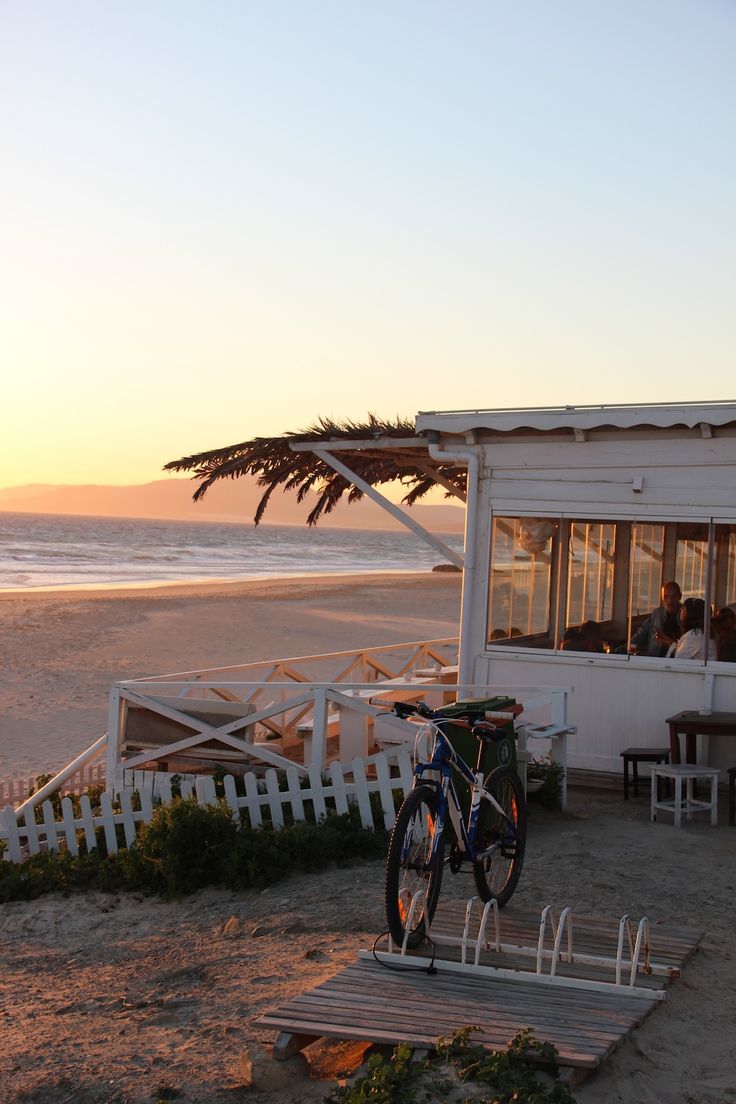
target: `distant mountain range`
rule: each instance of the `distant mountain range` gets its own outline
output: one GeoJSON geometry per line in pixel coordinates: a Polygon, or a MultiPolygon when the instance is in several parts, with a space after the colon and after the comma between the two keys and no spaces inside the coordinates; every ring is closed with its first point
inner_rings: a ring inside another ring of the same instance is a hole
{"type": "MultiPolygon", "coordinates": [[[[130,517],[228,522],[252,522],[257,505],[263,492],[251,478],[243,477],[237,480],[217,482],[198,504],[191,502],[197,484],[189,479],[169,478],[144,484],[127,486],[30,484],[0,489],[0,511],[55,514],[130,517]]],[[[365,498],[360,502],[350,505],[345,501],[320,521],[320,525],[354,529],[400,529],[401,524],[371,500],[365,498]]],[[[436,532],[462,531],[464,523],[464,507],[453,505],[414,505],[409,512],[419,523],[436,532]]],[[[263,520],[264,524],[303,525],[317,497],[313,494],[301,504],[297,504],[295,494],[273,494],[263,520]]]]}

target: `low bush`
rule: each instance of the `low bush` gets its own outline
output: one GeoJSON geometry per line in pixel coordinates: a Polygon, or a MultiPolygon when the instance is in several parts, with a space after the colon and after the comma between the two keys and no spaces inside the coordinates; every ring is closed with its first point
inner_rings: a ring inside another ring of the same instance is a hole
{"type": "Polygon", "coordinates": [[[547,809],[562,809],[562,795],[563,767],[548,755],[533,759],[529,764],[527,770],[527,780],[538,779],[543,781],[542,787],[529,796],[547,809]]]}
{"type": "Polygon", "coordinates": [[[293,874],[320,869],[332,863],[341,864],[384,857],[387,846],[387,832],[363,828],[357,808],[344,815],[331,814],[318,823],[296,823],[283,829],[238,827],[226,805],[199,805],[192,799],[178,799],[157,808],[150,823],[139,825],[134,846],[109,855],[98,849],[75,857],[67,852],[42,852],[19,864],[0,861],[0,902],[32,899],[49,892],[70,892],[88,889],[111,891],[129,890],[165,896],[183,896],[207,886],[220,886],[236,890],[264,887],[293,874]]]}
{"type": "Polygon", "coordinates": [[[439,1038],[436,1043],[436,1057],[413,1062],[411,1049],[407,1043],[396,1047],[389,1059],[377,1053],[369,1059],[366,1072],[358,1077],[353,1084],[339,1088],[323,1100],[325,1104],[408,1104],[452,1099],[481,1104],[575,1104],[568,1088],[557,1080],[556,1050],[553,1044],[536,1041],[528,1029],[518,1032],[504,1051],[491,1051],[471,1042],[470,1037],[477,1028],[465,1027],[446,1038],[439,1038]],[[548,1072],[540,1078],[538,1059],[545,1061],[548,1072]]]}

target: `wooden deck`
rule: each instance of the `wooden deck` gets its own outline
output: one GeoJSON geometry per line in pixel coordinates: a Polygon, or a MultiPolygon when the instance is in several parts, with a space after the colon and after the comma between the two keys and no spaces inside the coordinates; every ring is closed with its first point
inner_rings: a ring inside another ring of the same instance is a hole
{"type": "MultiPolygon", "coordinates": [[[[440,948],[435,963],[439,971],[434,976],[426,973],[425,951],[407,957],[405,970],[388,969],[368,955],[332,978],[255,1021],[258,1025],[279,1031],[273,1057],[286,1057],[322,1036],[392,1045],[407,1042],[419,1049],[432,1049],[437,1037],[471,1024],[480,1028],[474,1039],[492,1049],[504,1049],[519,1030],[529,1028],[538,1040],[552,1042],[559,1052],[559,1065],[590,1073],[618,1046],[660,1000],[657,991],[668,983],[668,977],[638,975],[636,995],[622,985],[614,991],[571,987],[569,980],[558,985],[526,975],[523,979],[491,974],[483,976],[454,972],[446,963],[458,957],[453,948],[440,948]]],[[[671,965],[675,975],[697,947],[700,935],[652,926],[651,960],[671,965]]],[[[615,955],[618,923],[594,917],[575,917],[575,949],[595,954],[615,955]]],[[[539,928],[539,912],[509,908],[502,913],[502,941],[536,945],[539,928]]],[[[535,959],[484,951],[480,965],[535,971],[535,959]]],[[[464,906],[450,905],[439,911],[432,931],[463,932],[464,906]]],[[[565,965],[557,969],[566,977],[578,976],[613,981],[613,972],[565,965]]]]}

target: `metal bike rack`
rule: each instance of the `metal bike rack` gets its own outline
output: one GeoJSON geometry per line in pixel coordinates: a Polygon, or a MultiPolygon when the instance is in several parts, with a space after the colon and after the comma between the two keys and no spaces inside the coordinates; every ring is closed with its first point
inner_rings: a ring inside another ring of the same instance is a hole
{"type": "MultiPolygon", "coordinates": [[[[442,959],[442,967],[464,972],[500,974],[517,978],[602,989],[635,992],[637,979],[641,974],[670,978],[679,976],[679,967],[651,961],[648,918],[642,917],[635,926],[627,913],[619,921],[616,954],[608,955],[574,950],[573,909],[569,906],[564,907],[556,920],[552,905],[546,905],[541,912],[536,945],[505,941],[502,937],[502,927],[499,908],[495,899],[483,904],[476,895],[467,901],[461,935],[432,929],[425,914],[425,930],[430,943],[436,948],[459,948],[459,962],[442,959]],[[534,969],[496,967],[480,961],[483,952],[503,954],[534,960],[534,969]],[[605,981],[585,976],[585,967],[613,971],[615,981],[605,981]],[[562,963],[577,967],[578,977],[561,976],[557,969],[562,963]],[[473,918],[478,909],[482,910],[473,935],[473,918]]],[[[411,898],[405,927],[410,930],[418,910],[425,909],[426,891],[420,890],[411,898]]],[[[412,955],[406,934],[398,951],[389,935],[388,956],[400,958],[412,955]]],[[[652,989],[646,988],[639,991],[652,997],[652,989]]],[[[664,989],[656,995],[664,996],[664,989]]]]}

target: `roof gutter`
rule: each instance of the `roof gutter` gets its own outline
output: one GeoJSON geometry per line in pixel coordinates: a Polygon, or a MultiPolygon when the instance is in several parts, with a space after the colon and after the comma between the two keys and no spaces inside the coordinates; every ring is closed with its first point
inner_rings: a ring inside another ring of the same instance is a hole
{"type": "Polygon", "coordinates": [[[428,435],[428,450],[431,458],[438,461],[457,460],[467,465],[467,490],[465,524],[464,566],[462,589],[458,684],[473,684],[473,658],[471,654],[471,620],[469,607],[475,592],[476,560],[477,509],[480,462],[478,450],[456,446],[446,446],[440,443],[438,432],[429,430],[428,435]]]}

